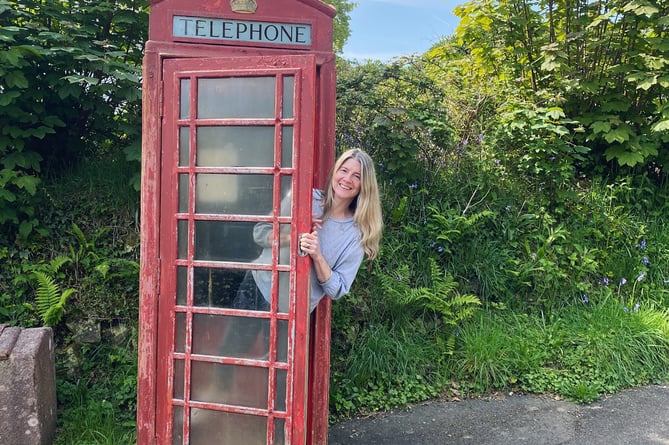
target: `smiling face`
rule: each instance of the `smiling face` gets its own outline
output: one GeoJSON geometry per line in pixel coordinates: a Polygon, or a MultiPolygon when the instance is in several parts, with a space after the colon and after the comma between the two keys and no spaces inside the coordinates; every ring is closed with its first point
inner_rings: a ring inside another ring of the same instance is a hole
{"type": "Polygon", "coordinates": [[[359,194],[361,187],[361,165],[359,161],[353,158],[350,158],[343,163],[333,176],[331,185],[333,189],[335,198],[342,200],[351,201],[359,194]]]}

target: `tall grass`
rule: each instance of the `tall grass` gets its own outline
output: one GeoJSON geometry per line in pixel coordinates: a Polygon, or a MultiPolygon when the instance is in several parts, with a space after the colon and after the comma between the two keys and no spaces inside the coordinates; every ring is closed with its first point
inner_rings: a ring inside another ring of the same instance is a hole
{"type": "Polygon", "coordinates": [[[545,316],[540,313],[520,316],[506,311],[482,311],[476,322],[469,323],[461,331],[453,378],[461,380],[473,392],[485,392],[500,388],[513,388],[536,393],[550,392],[578,402],[589,402],[604,394],[614,392],[622,388],[659,381],[669,377],[669,310],[641,304],[631,306],[611,296],[597,303],[584,301],[579,305],[566,306],[545,316]]]}

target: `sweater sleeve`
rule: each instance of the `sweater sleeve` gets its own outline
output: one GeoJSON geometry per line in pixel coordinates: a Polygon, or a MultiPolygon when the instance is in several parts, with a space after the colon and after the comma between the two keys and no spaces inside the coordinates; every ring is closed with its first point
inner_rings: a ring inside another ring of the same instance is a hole
{"type": "MultiPolygon", "coordinates": [[[[273,226],[271,222],[262,222],[255,225],[253,231],[253,238],[255,243],[264,248],[271,248],[272,244],[272,238],[271,238],[273,226]]],[[[292,191],[290,192],[281,200],[281,215],[290,215],[292,191]]],[[[287,225],[281,225],[281,231],[288,233],[290,229],[287,225]]]]}
{"type": "Polygon", "coordinates": [[[323,283],[319,283],[323,289],[324,293],[334,300],[338,299],[348,293],[357,274],[364,256],[364,252],[358,242],[350,242],[346,248],[344,249],[332,268],[332,273],[328,280],[323,283]]]}

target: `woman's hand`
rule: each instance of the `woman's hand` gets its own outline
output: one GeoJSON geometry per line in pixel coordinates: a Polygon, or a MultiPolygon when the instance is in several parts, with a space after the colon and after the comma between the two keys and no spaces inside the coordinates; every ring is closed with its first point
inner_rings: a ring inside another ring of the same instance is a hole
{"type": "Polygon", "coordinates": [[[314,258],[321,255],[318,233],[315,229],[311,233],[303,233],[300,238],[300,249],[307,254],[314,258]]]}

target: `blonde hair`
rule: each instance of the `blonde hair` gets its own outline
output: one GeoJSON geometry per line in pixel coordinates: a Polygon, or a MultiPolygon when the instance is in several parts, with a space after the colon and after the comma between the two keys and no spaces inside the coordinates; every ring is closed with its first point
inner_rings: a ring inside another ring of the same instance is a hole
{"type": "Polygon", "coordinates": [[[327,188],[323,201],[324,218],[328,216],[334,202],[334,191],[332,187],[332,180],[334,175],[347,160],[352,159],[359,161],[361,168],[361,185],[359,195],[350,203],[350,209],[354,215],[354,220],[362,235],[361,243],[365,253],[369,259],[374,259],[378,254],[383,225],[379,191],[373,161],[367,153],[359,149],[352,149],[343,153],[337,160],[328,177],[327,188]]]}

